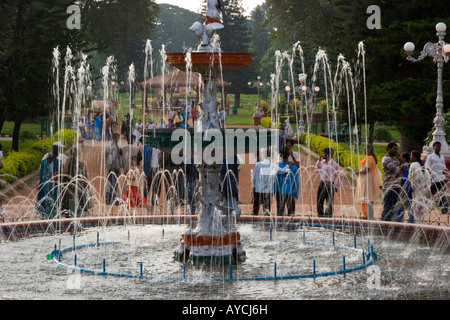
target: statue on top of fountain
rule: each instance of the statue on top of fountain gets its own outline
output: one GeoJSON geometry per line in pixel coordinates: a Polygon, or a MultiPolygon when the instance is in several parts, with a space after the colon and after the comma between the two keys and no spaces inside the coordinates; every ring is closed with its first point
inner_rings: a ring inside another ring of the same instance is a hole
{"type": "Polygon", "coordinates": [[[216,46],[212,46],[213,37],[217,30],[224,28],[223,24],[221,24],[220,15],[222,11],[222,0],[207,0],[207,8],[206,19],[203,24],[199,22],[195,22],[189,29],[194,32],[197,37],[201,40],[201,44],[198,46],[197,51],[202,52],[210,52],[215,50],[219,50],[216,46]]]}

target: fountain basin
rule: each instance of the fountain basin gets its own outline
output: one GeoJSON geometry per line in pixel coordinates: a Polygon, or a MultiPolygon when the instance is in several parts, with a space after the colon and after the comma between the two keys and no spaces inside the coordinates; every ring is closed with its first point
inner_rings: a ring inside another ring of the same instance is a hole
{"type": "Polygon", "coordinates": [[[4,276],[0,294],[3,298],[29,298],[50,299],[55,297],[93,299],[178,299],[185,300],[187,295],[191,299],[350,299],[448,299],[448,241],[449,229],[422,225],[408,226],[404,224],[346,219],[327,219],[307,217],[276,217],[248,216],[239,218],[238,228],[249,258],[245,262],[235,265],[215,268],[180,264],[171,260],[172,249],[178,245],[178,236],[188,223],[193,229],[198,216],[129,216],[125,217],[66,219],[42,222],[41,237],[33,237],[34,228],[20,228],[17,233],[28,231],[25,239],[12,240],[11,235],[3,240],[1,265],[4,276]],[[356,250],[367,250],[367,236],[377,253],[378,259],[371,268],[367,256],[364,264],[363,255],[356,251],[339,247],[354,248],[354,234],[358,235],[356,250]],[[369,280],[373,278],[373,270],[380,269],[380,285],[378,289],[368,288],[369,280]],[[45,259],[55,245],[63,252],[61,262],[56,264],[55,255],[52,260],[45,259]],[[59,233],[68,229],[69,223],[90,227],[75,233],[59,233]],[[352,272],[347,271],[360,265],[365,268],[352,272]],[[341,270],[347,272],[345,277],[339,274],[341,270]],[[130,278],[152,281],[131,281],[130,278]],[[96,277],[85,270],[92,270],[96,277]],[[314,258],[317,264],[314,273],[314,258]]]}
{"type": "MultiPolygon", "coordinates": [[[[212,69],[216,72],[229,73],[239,71],[252,63],[252,53],[232,52],[191,52],[192,71],[200,73],[203,75],[207,75],[212,69]]],[[[167,63],[171,66],[175,67],[183,71],[186,71],[186,53],[182,52],[180,53],[166,53],[167,59],[167,63]]]]}

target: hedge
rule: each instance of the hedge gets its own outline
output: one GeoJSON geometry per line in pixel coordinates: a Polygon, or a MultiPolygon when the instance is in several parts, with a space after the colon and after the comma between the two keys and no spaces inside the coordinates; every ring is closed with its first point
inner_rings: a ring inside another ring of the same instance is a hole
{"type": "Polygon", "coordinates": [[[3,178],[6,182],[11,183],[17,179],[25,176],[31,173],[35,170],[39,168],[43,156],[51,150],[51,146],[55,141],[59,141],[63,142],[66,148],[70,148],[75,142],[77,136],[76,131],[65,129],[60,131],[59,131],[52,137],[46,138],[35,142],[28,148],[19,152],[12,151],[9,155],[2,160],[4,167],[2,170],[3,178]]]}
{"type": "Polygon", "coordinates": [[[266,127],[264,128],[269,128],[269,127],[271,124],[273,128],[278,129],[279,129],[280,122],[272,123],[271,117],[265,117],[261,118],[261,126],[266,127]]]}
{"type": "MultiPolygon", "coordinates": [[[[319,136],[312,134],[301,134],[299,141],[300,143],[308,146],[310,150],[318,154],[322,154],[322,150],[329,147],[334,149],[333,159],[338,162],[340,166],[346,168],[350,168],[354,170],[359,170],[359,164],[361,160],[365,158],[365,154],[353,153],[348,149],[341,144],[337,144],[335,141],[325,137],[319,136]]],[[[377,154],[377,166],[382,173],[382,159],[385,154],[377,154]]]]}
{"type": "Polygon", "coordinates": [[[266,128],[270,128],[269,127],[271,123],[271,117],[265,117],[261,118],[261,125],[266,128]]]}

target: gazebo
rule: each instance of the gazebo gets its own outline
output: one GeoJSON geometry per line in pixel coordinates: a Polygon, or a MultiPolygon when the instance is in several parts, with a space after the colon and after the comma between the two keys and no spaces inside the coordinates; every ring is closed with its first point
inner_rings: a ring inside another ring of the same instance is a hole
{"type": "MultiPolygon", "coordinates": [[[[189,78],[187,77],[187,73],[176,68],[163,75],[159,75],[139,83],[142,95],[142,107],[148,107],[147,94],[151,89],[156,87],[163,88],[163,95],[166,99],[167,92],[169,92],[170,105],[172,106],[173,96],[173,89],[176,88],[189,87],[196,92],[196,103],[199,103],[199,93],[202,83],[200,74],[195,72],[190,72],[189,78]]],[[[224,94],[222,98],[222,106],[225,105],[226,98],[226,93],[225,88],[231,86],[231,83],[223,81],[220,78],[217,82],[217,86],[224,94]]]]}

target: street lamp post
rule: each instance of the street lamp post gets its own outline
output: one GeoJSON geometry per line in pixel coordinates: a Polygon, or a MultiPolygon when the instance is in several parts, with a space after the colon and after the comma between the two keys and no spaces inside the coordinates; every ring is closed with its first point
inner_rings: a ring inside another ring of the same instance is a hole
{"type": "Polygon", "coordinates": [[[427,43],[417,59],[412,57],[415,47],[413,43],[408,42],[404,45],[404,49],[407,55],[407,60],[416,63],[425,59],[425,57],[430,56],[437,65],[438,76],[437,83],[436,116],[434,119],[435,130],[433,133],[433,139],[432,144],[437,141],[441,143],[441,153],[446,157],[450,157],[450,150],[446,139],[446,135],[444,130],[445,122],[442,111],[443,111],[443,91],[442,87],[443,79],[443,70],[444,62],[447,63],[450,55],[450,44],[447,44],[444,40],[446,33],[446,25],[441,22],[436,25],[437,34],[439,41],[436,43],[427,43]]]}
{"type": "Polygon", "coordinates": [[[305,133],[304,122],[303,117],[304,119],[304,111],[303,107],[304,103],[303,102],[306,97],[307,92],[310,92],[313,98],[314,98],[316,94],[320,91],[320,88],[316,86],[313,90],[305,85],[307,76],[306,74],[299,74],[299,81],[301,86],[299,88],[299,93],[301,97],[300,114],[299,124],[298,129],[298,134],[300,135],[304,133],[305,133]]]}
{"type": "Polygon", "coordinates": [[[253,83],[252,82],[248,82],[248,86],[251,88],[257,88],[258,92],[257,105],[257,109],[253,116],[254,122],[254,124],[260,124],[260,119],[261,119],[263,115],[260,109],[260,92],[263,87],[264,87],[264,83],[261,82],[261,78],[259,75],[257,78],[257,81],[253,83]]]}
{"type": "Polygon", "coordinates": [[[288,86],[285,86],[285,89],[287,98],[286,109],[285,114],[289,122],[289,111],[290,95],[290,90],[291,90],[290,86],[286,85],[288,86]]]}

